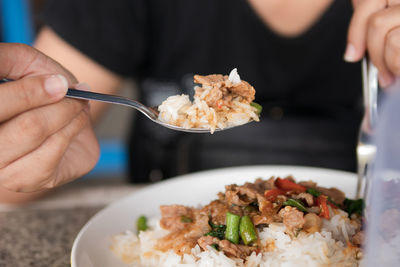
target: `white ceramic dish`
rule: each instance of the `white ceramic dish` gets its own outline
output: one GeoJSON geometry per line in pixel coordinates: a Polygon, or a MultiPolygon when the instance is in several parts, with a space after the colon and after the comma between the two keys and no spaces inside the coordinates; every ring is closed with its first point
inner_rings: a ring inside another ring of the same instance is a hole
{"type": "Polygon", "coordinates": [[[71,254],[71,267],[124,267],[128,266],[120,261],[110,250],[112,236],[128,229],[134,229],[136,218],[141,215],[154,216],[159,215],[159,205],[164,204],[178,204],[191,205],[206,204],[216,198],[217,193],[224,190],[225,185],[234,183],[241,184],[247,181],[253,182],[257,177],[268,178],[272,176],[282,176],[293,175],[297,181],[302,180],[312,180],[323,186],[336,187],[342,190],[349,197],[354,197],[356,185],[356,176],[352,173],[328,169],[290,166],[248,166],[222,169],[207,171],[185,175],[149,186],[122,199],[108,206],[95,215],[82,229],[75,240],[71,254]]]}

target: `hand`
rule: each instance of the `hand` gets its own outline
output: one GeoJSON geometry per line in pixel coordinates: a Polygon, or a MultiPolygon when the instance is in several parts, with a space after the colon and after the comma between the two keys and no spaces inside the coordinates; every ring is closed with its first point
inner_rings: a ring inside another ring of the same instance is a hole
{"type": "Polygon", "coordinates": [[[35,49],[25,45],[0,43],[0,78],[9,78],[17,81],[0,84],[0,185],[9,190],[19,192],[32,192],[54,187],[72,180],[83,175],[92,169],[97,161],[99,154],[98,143],[91,127],[88,102],[84,101],[64,98],[68,87],[77,82],[73,75],[56,62],[35,49]]]}
{"type": "Polygon", "coordinates": [[[382,87],[388,87],[393,81],[395,76],[400,76],[400,0],[353,0],[354,12],[350,25],[348,35],[348,44],[344,58],[348,61],[353,62],[360,60],[363,56],[367,49],[370,58],[377,68],[379,72],[379,82],[382,87]]]}

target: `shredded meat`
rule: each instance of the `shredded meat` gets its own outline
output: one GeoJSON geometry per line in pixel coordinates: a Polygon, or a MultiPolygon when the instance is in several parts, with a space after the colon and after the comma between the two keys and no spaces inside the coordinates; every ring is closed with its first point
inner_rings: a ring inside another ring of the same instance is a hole
{"type": "Polygon", "coordinates": [[[249,102],[253,101],[255,97],[255,89],[248,83],[244,81],[239,82],[241,83],[236,84],[229,88],[230,91],[234,93],[243,97],[249,102]]]}
{"type": "MultiPolygon", "coordinates": [[[[158,240],[155,248],[164,252],[173,249],[175,253],[181,255],[186,253],[190,253],[192,248],[197,244],[197,240],[206,233],[210,231],[211,229],[208,222],[209,220],[208,216],[203,212],[199,210],[192,209],[192,217],[193,221],[187,223],[183,229],[173,228],[168,235],[158,240]]],[[[170,207],[169,205],[164,207],[170,207]]],[[[176,204],[172,206],[177,206],[176,204]]]]}
{"type": "Polygon", "coordinates": [[[219,249],[223,251],[226,255],[244,259],[249,255],[251,254],[251,252],[255,250],[255,248],[247,246],[234,244],[227,240],[221,240],[218,245],[219,245],[219,249]]]}
{"type": "Polygon", "coordinates": [[[259,204],[259,210],[263,216],[267,217],[270,220],[272,220],[273,214],[274,216],[277,212],[278,207],[274,207],[273,203],[272,202],[267,200],[264,198],[265,199],[260,199],[259,204]]]}
{"type": "Polygon", "coordinates": [[[202,98],[210,107],[219,108],[222,106],[229,106],[231,101],[236,97],[239,96],[249,103],[253,101],[255,97],[255,89],[248,83],[244,81],[234,84],[230,81],[228,76],[224,76],[219,74],[215,74],[206,76],[196,75],[194,77],[194,82],[202,85],[202,87],[197,88],[195,95],[198,96],[202,95],[205,90],[209,88],[210,92],[202,98]]]}
{"type": "Polygon", "coordinates": [[[317,187],[316,189],[322,193],[323,194],[329,197],[336,203],[340,205],[343,204],[343,203],[345,199],[346,198],[344,193],[338,189],[336,188],[331,188],[317,187]]]}
{"type": "Polygon", "coordinates": [[[272,177],[267,180],[264,180],[260,178],[256,179],[255,183],[254,184],[258,186],[262,191],[268,190],[276,188],[275,183],[275,179],[276,178],[272,177]]]}
{"type": "Polygon", "coordinates": [[[359,246],[363,244],[365,239],[365,236],[364,231],[359,231],[359,232],[352,236],[351,240],[353,244],[359,246]]]}
{"type": "Polygon", "coordinates": [[[266,218],[268,217],[260,215],[256,215],[252,217],[252,221],[255,226],[264,224],[268,224],[272,222],[271,218],[266,218]]]}
{"type": "Polygon", "coordinates": [[[308,193],[301,193],[292,197],[296,198],[294,199],[304,199],[306,201],[307,205],[311,207],[312,206],[314,205],[314,199],[312,195],[308,193]]]}
{"type": "Polygon", "coordinates": [[[309,233],[321,232],[320,231],[322,226],[322,222],[321,218],[317,215],[313,213],[309,213],[304,216],[304,218],[305,222],[303,226],[303,230],[309,233]]]}
{"type": "Polygon", "coordinates": [[[202,211],[209,216],[212,222],[213,223],[218,225],[225,224],[226,218],[226,214],[228,210],[228,206],[223,202],[220,200],[214,200],[209,204],[204,207],[203,207],[202,211]]]}
{"type": "Polygon", "coordinates": [[[224,75],[218,74],[213,74],[211,75],[204,76],[200,75],[194,75],[194,82],[200,84],[204,85],[213,86],[216,84],[224,82],[227,78],[227,76],[224,77],[224,75]]]}
{"type": "Polygon", "coordinates": [[[197,242],[200,247],[204,250],[208,250],[208,246],[214,245],[212,244],[218,245],[219,250],[223,251],[227,256],[228,256],[245,259],[248,256],[254,251],[257,249],[254,247],[245,246],[245,245],[234,244],[227,240],[221,240],[215,237],[209,236],[203,236],[199,238],[197,242]]]}
{"type": "Polygon", "coordinates": [[[207,250],[207,247],[210,246],[214,244],[218,245],[220,241],[221,240],[215,237],[209,236],[201,236],[197,241],[198,245],[204,250],[207,250]]]}
{"type": "Polygon", "coordinates": [[[317,185],[315,182],[311,181],[302,181],[298,182],[298,184],[303,186],[307,188],[311,188],[315,189],[317,185]]]}
{"type": "Polygon", "coordinates": [[[283,220],[283,222],[286,227],[286,231],[289,235],[294,236],[295,236],[298,230],[303,228],[304,223],[305,225],[305,220],[303,214],[303,212],[299,211],[295,208],[288,206],[284,207],[279,213],[283,220]]]}
{"type": "Polygon", "coordinates": [[[193,216],[191,208],[186,207],[182,205],[168,205],[170,206],[162,205],[164,206],[160,206],[161,214],[162,217],[160,222],[160,226],[165,229],[168,230],[175,231],[184,229],[188,224],[183,219],[182,221],[183,216],[191,220],[193,216]]]}
{"type": "Polygon", "coordinates": [[[230,205],[232,204],[240,206],[246,206],[252,202],[254,201],[254,199],[250,199],[246,196],[248,195],[241,195],[239,189],[240,187],[234,184],[233,185],[229,185],[225,186],[225,198],[226,202],[230,205]]]}
{"type": "Polygon", "coordinates": [[[240,186],[239,187],[239,193],[242,195],[246,195],[248,199],[255,201],[260,197],[262,197],[263,192],[265,191],[256,185],[252,183],[245,183],[244,185],[240,186]]]}

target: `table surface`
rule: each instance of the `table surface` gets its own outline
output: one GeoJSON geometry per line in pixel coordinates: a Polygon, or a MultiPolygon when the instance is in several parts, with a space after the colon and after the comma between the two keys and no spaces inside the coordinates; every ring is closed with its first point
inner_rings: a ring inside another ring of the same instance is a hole
{"type": "Polygon", "coordinates": [[[73,242],[76,236],[85,223],[97,212],[108,204],[143,187],[143,185],[130,185],[119,179],[95,179],[78,181],[62,187],[50,195],[40,200],[24,206],[12,206],[0,205],[0,267],[20,267],[36,266],[41,267],[46,266],[59,267],[70,266],[70,254],[73,242]]]}

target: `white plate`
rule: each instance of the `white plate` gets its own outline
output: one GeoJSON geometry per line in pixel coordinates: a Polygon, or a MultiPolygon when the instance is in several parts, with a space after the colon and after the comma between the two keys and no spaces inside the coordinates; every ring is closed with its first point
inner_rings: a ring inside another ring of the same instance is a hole
{"type": "Polygon", "coordinates": [[[257,177],[268,178],[272,176],[282,176],[293,175],[297,181],[302,180],[312,180],[323,186],[336,187],[342,190],[349,197],[354,197],[356,185],[356,176],[352,173],[334,170],[317,168],[288,166],[273,166],[255,166],[230,168],[207,171],[185,175],[149,186],[122,199],[108,206],[95,215],[81,230],[74,242],[71,255],[71,267],[101,267],[105,266],[120,267],[127,267],[110,250],[112,236],[128,229],[134,229],[135,221],[139,215],[155,216],[159,215],[159,205],[164,204],[178,204],[191,205],[206,204],[215,199],[218,192],[223,191],[225,185],[234,183],[241,184],[247,181],[253,182],[257,177]]]}

